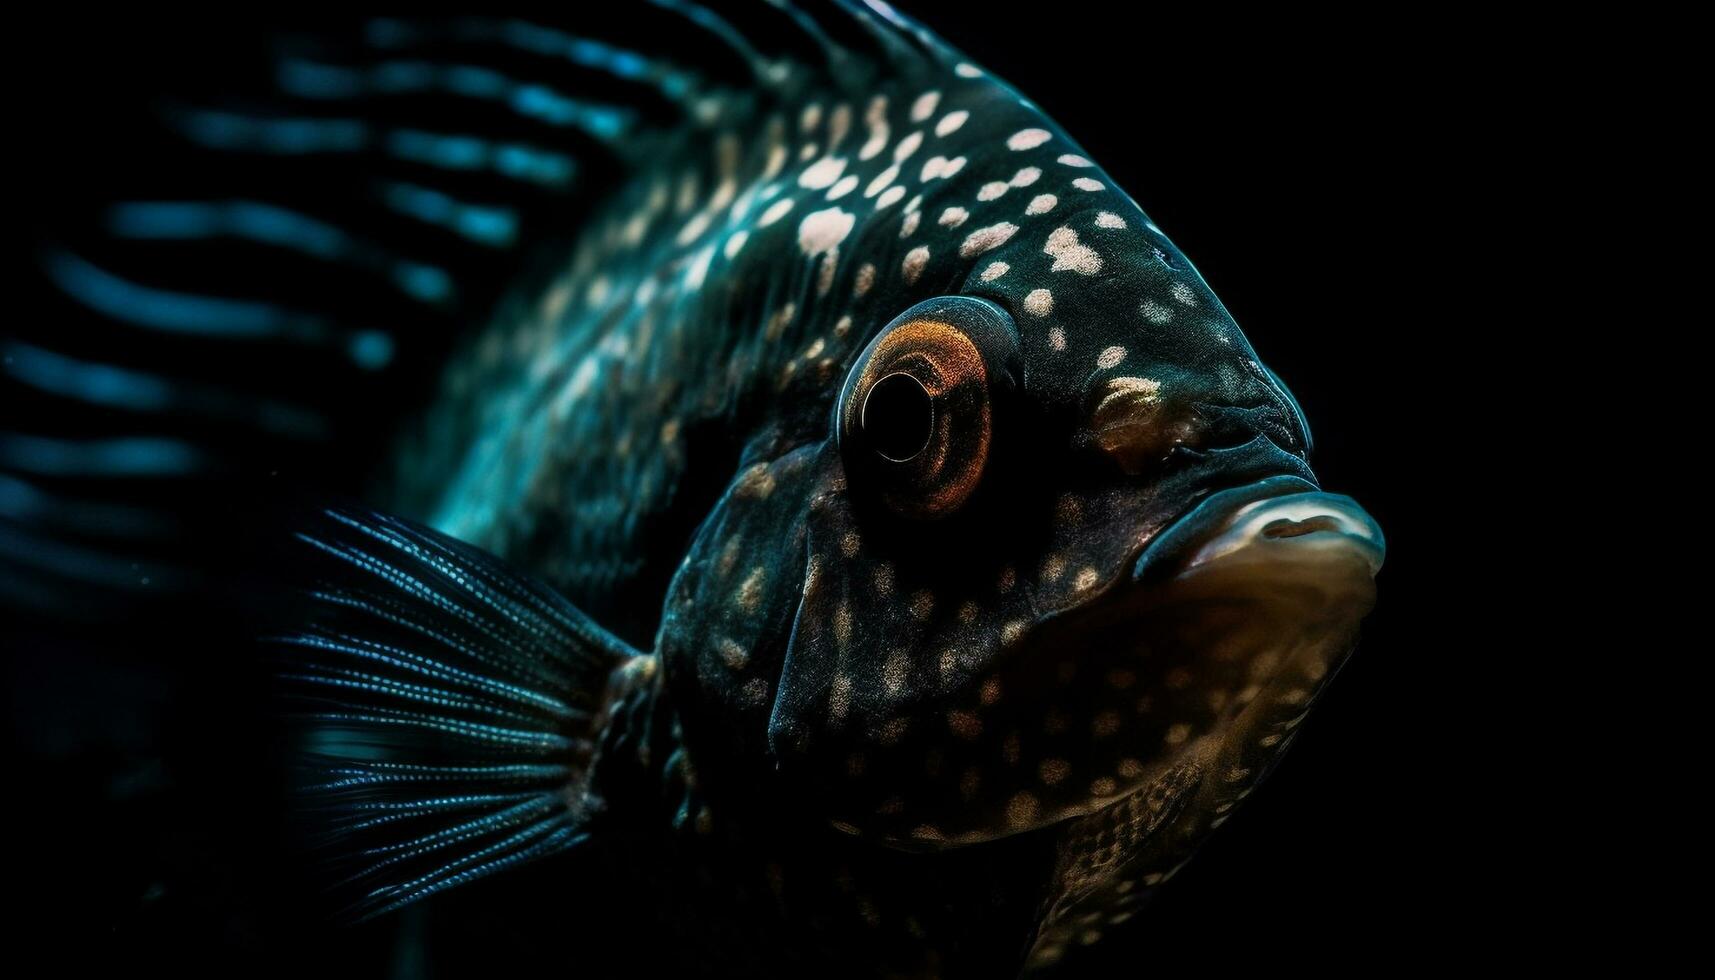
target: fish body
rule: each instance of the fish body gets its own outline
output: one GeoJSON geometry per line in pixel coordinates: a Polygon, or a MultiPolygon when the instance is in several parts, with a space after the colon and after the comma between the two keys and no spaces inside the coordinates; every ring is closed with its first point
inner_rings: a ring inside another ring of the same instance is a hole
{"type": "MultiPolygon", "coordinates": [[[[1029,100],[886,7],[774,6],[725,15],[789,32],[820,59],[769,57],[719,15],[662,4],[738,52],[751,81],[709,85],[606,46],[581,49],[609,71],[645,77],[685,109],[682,124],[608,140],[621,174],[570,232],[535,242],[524,272],[478,329],[452,351],[428,408],[388,456],[370,511],[333,509],[299,532],[312,583],[302,626],[273,635],[298,732],[301,806],[354,914],[383,915],[495,871],[604,848],[633,856],[688,944],[667,955],[728,969],[815,965],[850,974],[993,975],[1046,964],[1126,920],[1266,774],[1354,643],[1382,556],[1381,532],[1355,503],[1316,486],[1304,416],[1185,257],[1096,163],[1029,100]]],[[[409,58],[391,49],[360,68],[299,67],[300,95],[419,83],[409,58]]],[[[557,111],[595,131],[610,118],[568,102],[557,111]]],[[[421,36],[395,25],[381,47],[408,49],[421,36]]]]}

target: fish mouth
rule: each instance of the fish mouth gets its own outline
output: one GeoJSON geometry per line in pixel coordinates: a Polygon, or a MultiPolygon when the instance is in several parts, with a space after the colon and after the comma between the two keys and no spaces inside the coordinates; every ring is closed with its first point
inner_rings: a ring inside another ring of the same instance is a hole
{"type": "Polygon", "coordinates": [[[1211,566],[1242,563],[1257,571],[1268,568],[1305,569],[1324,565],[1363,569],[1372,580],[1385,558],[1385,539],[1378,523],[1349,496],[1327,493],[1298,476],[1276,476],[1211,494],[1155,536],[1134,562],[1131,579],[1137,585],[1155,584],[1165,579],[1194,574],[1211,566]]]}

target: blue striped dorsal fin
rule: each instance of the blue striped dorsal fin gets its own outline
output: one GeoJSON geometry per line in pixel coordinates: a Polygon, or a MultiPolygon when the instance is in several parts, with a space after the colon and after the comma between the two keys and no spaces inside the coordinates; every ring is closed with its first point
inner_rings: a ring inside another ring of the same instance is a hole
{"type": "MultiPolygon", "coordinates": [[[[717,15],[685,4],[636,4],[625,11],[567,10],[558,23],[491,17],[350,20],[312,31],[257,23],[220,34],[228,50],[185,54],[224,68],[188,81],[170,71],[95,93],[83,122],[69,101],[54,153],[89,170],[89,180],[50,186],[29,272],[26,302],[35,312],[0,329],[0,386],[9,410],[0,429],[0,606],[66,619],[97,603],[113,617],[217,584],[230,566],[233,512],[284,484],[306,492],[356,493],[374,456],[462,332],[480,328],[505,290],[530,273],[539,242],[568,240],[589,203],[639,165],[632,153],[714,123],[706,109],[725,100],[773,98],[716,34],[738,34],[717,15]]],[[[172,62],[172,54],[155,50],[138,64],[172,62]]]]}
{"type": "Polygon", "coordinates": [[[256,24],[221,32],[222,50],[138,55],[139,66],[206,60],[220,69],[136,79],[93,96],[86,119],[67,107],[80,143],[63,154],[90,174],[48,203],[28,289],[37,316],[14,318],[0,337],[8,414],[0,435],[0,604],[65,615],[102,600],[110,611],[217,584],[229,562],[233,506],[288,483],[294,491],[358,493],[382,441],[412,412],[455,344],[552,272],[546,244],[570,242],[592,203],[677,145],[795,108],[809,91],[867,92],[877,78],[927,70],[945,53],[886,7],[834,0],[797,3],[655,1],[571,7],[551,21],[492,16],[337,19],[322,29],[256,24]],[[102,522],[78,526],[66,514],[130,511],[126,536],[102,522]]]}

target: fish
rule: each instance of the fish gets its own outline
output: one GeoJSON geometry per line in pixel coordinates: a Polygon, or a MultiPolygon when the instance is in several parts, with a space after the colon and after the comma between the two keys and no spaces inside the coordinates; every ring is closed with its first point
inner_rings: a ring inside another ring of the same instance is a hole
{"type": "MultiPolygon", "coordinates": [[[[377,475],[360,503],[327,503],[289,529],[287,621],[265,638],[290,738],[294,817],[342,916],[364,921],[600,852],[608,869],[647,865],[670,962],[716,971],[989,976],[1046,968],[1130,921],[1269,773],[1355,645],[1386,550],[1380,526],[1352,499],[1320,488],[1305,414],[1184,255],[1074,139],[1015,89],[884,3],[692,5],[671,0],[629,10],[659,53],[557,27],[482,18],[372,21],[359,40],[278,55],[276,113],[170,107],[168,122],[199,153],[358,170],[354,204],[313,215],[262,199],[121,204],[104,233],[152,248],[242,241],[337,271],[297,278],[289,297],[317,311],[141,284],[67,248],[48,252],[46,274],[80,307],[168,343],[217,343],[329,362],[382,392],[425,390],[404,431],[390,439],[373,424],[8,340],[8,371],[28,386],[159,418],[216,413],[242,426],[224,447],[183,436],[0,437],[4,501],[48,529],[88,510],[26,480],[200,475],[248,451],[342,437],[377,475]],[[406,308],[453,323],[432,341],[376,324],[406,308]],[[461,269],[498,268],[494,301],[462,295],[461,269]],[[447,135],[420,120],[445,117],[485,134],[447,135]],[[363,304],[323,285],[359,278],[363,304]]],[[[196,519],[171,501],[100,512],[122,530],[196,519]]],[[[66,548],[59,572],[122,582],[125,560],[66,548]]],[[[567,870],[568,887],[621,889],[567,870]]],[[[585,922],[580,945],[600,946],[602,927],[585,922]]]]}

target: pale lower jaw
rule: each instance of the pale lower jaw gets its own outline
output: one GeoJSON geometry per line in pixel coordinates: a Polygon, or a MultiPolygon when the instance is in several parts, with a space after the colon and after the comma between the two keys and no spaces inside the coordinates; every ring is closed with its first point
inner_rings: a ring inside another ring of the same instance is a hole
{"type": "MultiPolygon", "coordinates": [[[[1198,674],[1229,670],[1230,712],[1222,723],[1153,762],[1151,775],[1125,796],[1145,798],[1175,811],[1162,841],[1140,842],[1142,864],[1167,868],[1183,858],[1207,832],[1219,826],[1286,749],[1313,702],[1355,646],[1360,622],[1375,603],[1374,575],[1381,565],[1384,547],[1379,527],[1349,498],[1315,491],[1258,499],[1208,523],[1205,535],[1171,575],[1148,590],[1148,598],[1132,611],[1157,644],[1197,652],[1198,674]]],[[[1117,800],[1092,807],[1088,819],[1100,821],[1117,800]]]]}

